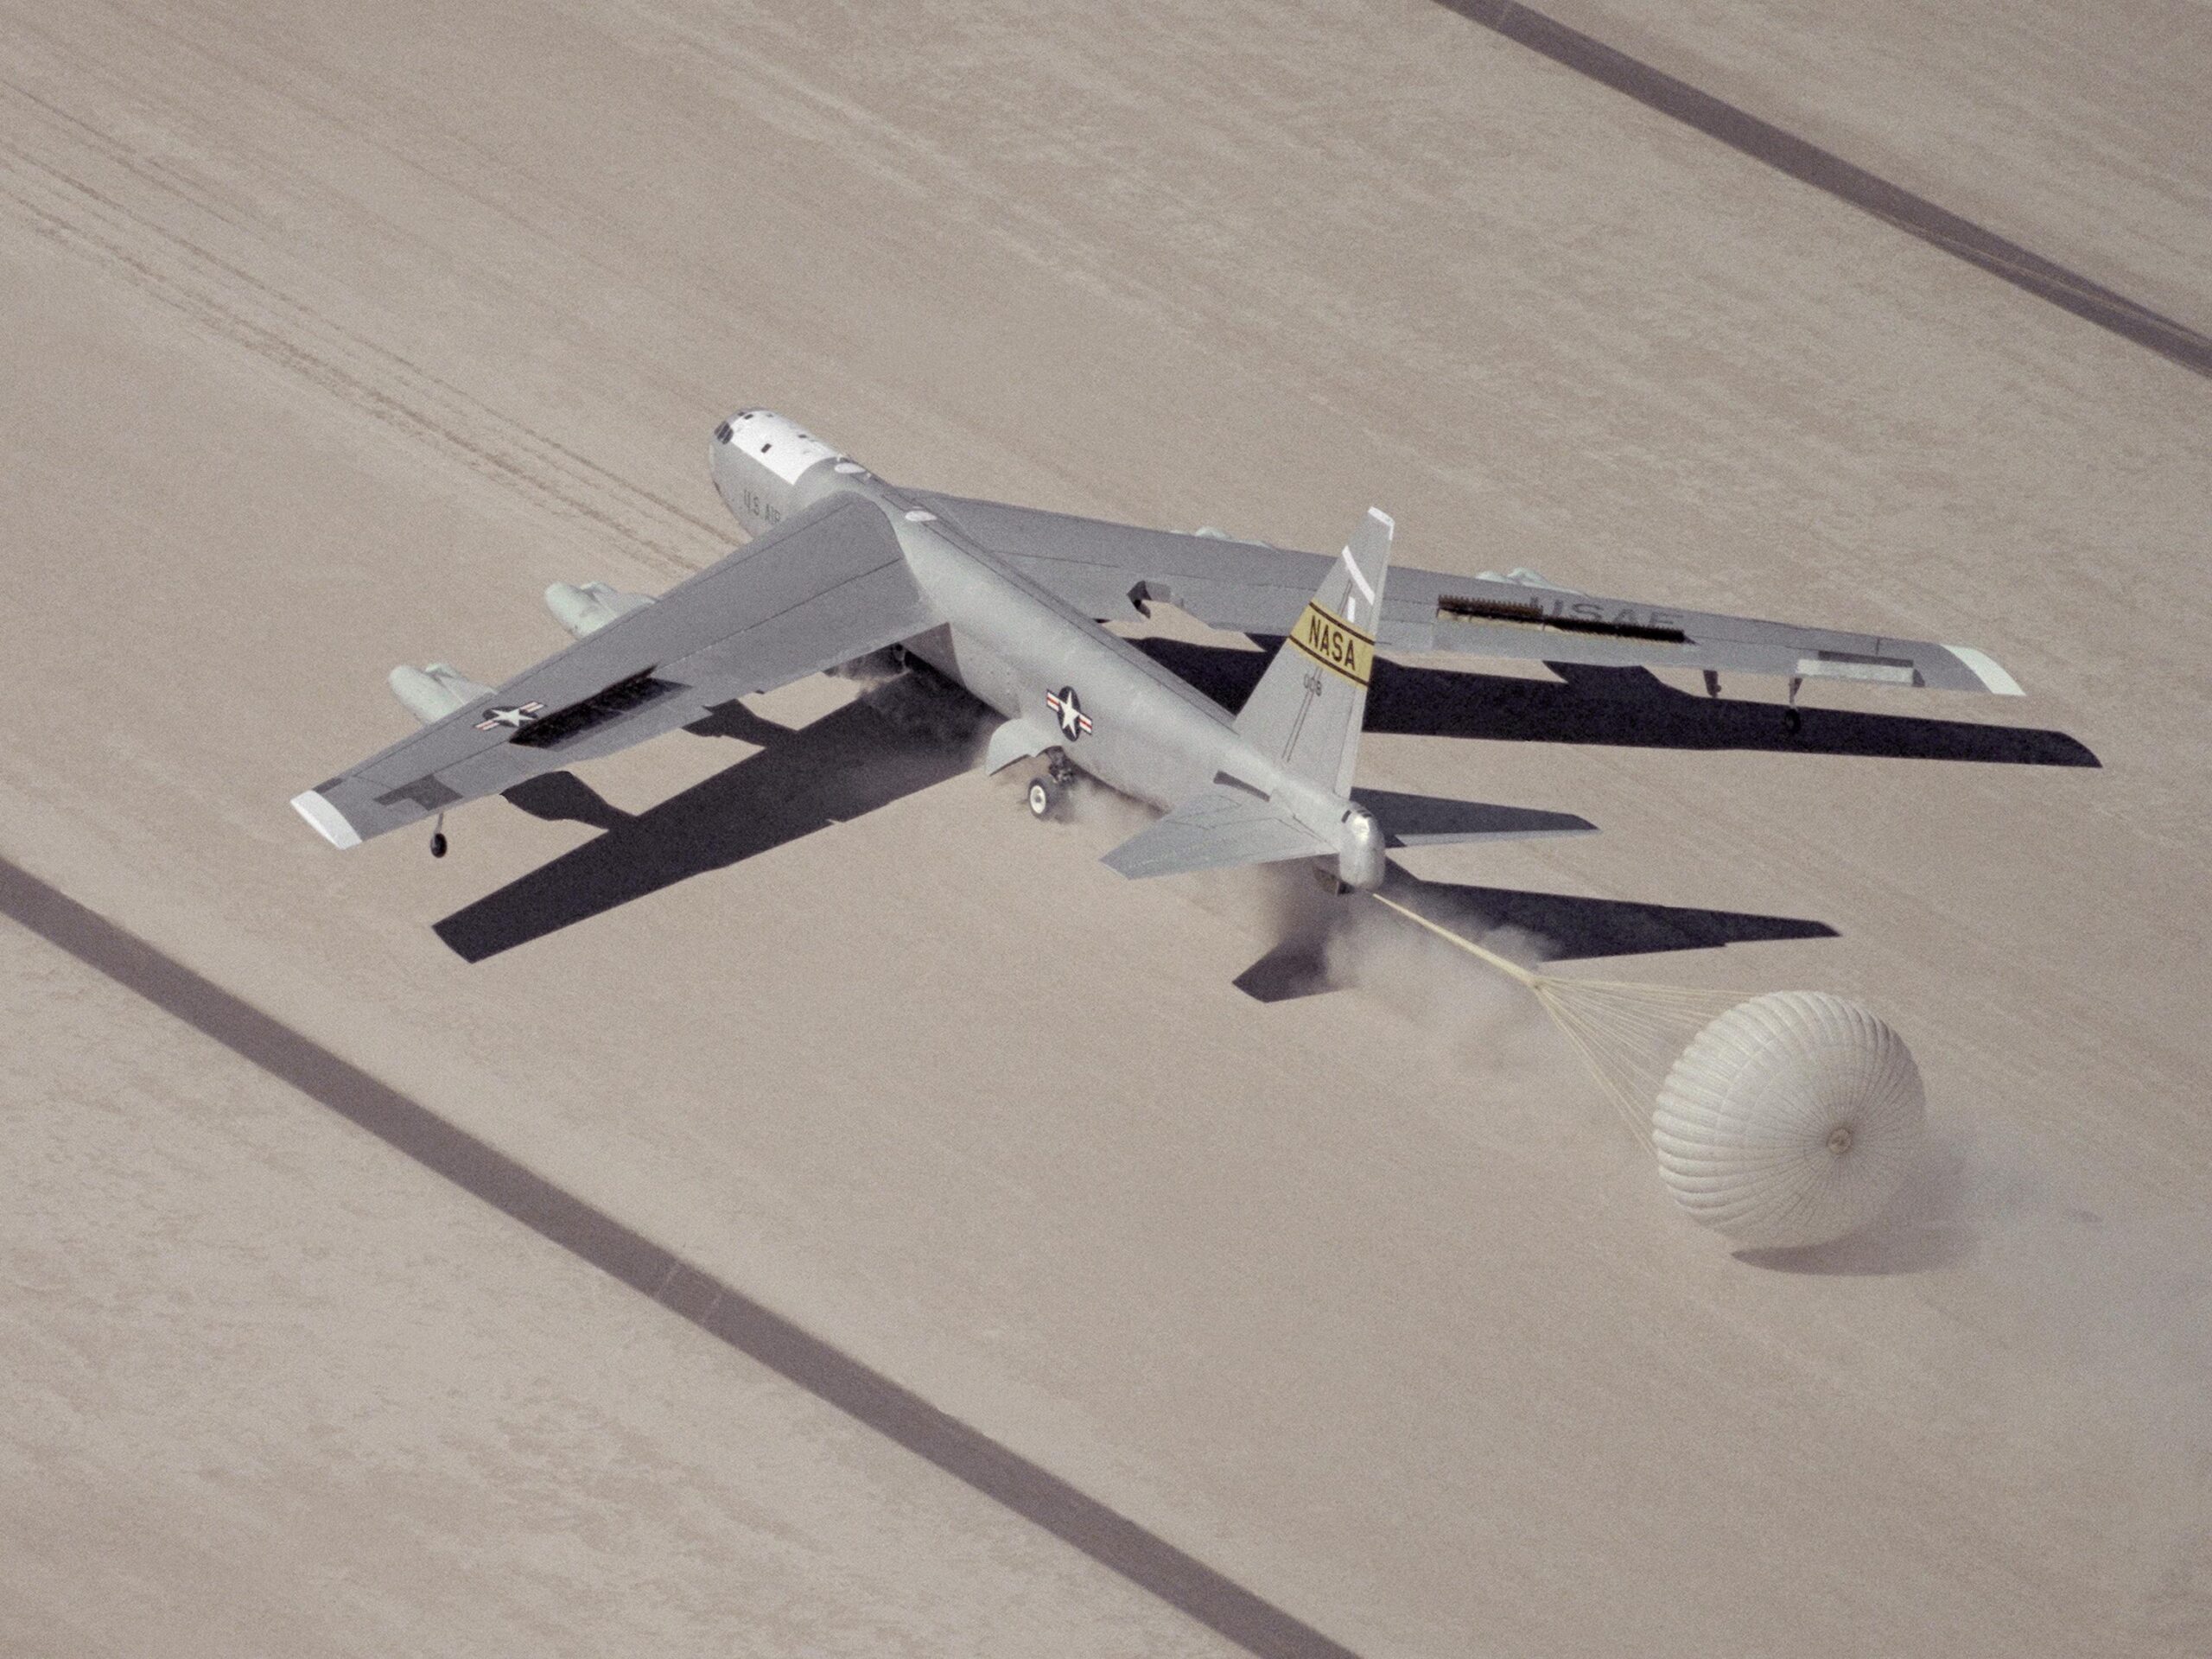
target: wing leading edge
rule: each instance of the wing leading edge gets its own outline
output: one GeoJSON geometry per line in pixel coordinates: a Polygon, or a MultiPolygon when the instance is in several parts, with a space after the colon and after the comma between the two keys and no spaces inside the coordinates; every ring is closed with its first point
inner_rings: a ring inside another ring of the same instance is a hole
{"type": "MultiPolygon", "coordinates": [[[[2018,684],[1990,657],[1974,648],[1810,627],[1591,595],[1529,580],[1472,577],[1394,566],[1376,635],[1377,647],[1401,652],[1436,652],[1605,666],[1665,666],[2020,695],[2018,684]]],[[[1221,537],[1149,530],[957,497],[925,495],[927,506],[985,550],[1100,620],[1136,620],[1151,602],[1170,602],[1213,627],[1250,634],[1287,636],[1331,562],[1319,556],[1221,537]]]]}
{"type": "Polygon", "coordinates": [[[332,843],[343,848],[556,769],[612,752],[694,721],[717,703],[785,683],[927,630],[940,620],[906,567],[896,537],[880,508],[859,497],[838,496],[817,505],[671,589],[656,603],[627,613],[499,687],[294,799],[295,810],[332,843]]]}

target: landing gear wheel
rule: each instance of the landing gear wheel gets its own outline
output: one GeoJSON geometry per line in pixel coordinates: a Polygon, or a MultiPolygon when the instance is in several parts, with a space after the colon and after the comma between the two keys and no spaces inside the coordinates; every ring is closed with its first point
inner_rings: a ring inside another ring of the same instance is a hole
{"type": "Polygon", "coordinates": [[[1033,817],[1041,821],[1051,817],[1058,808],[1062,798],[1062,791],[1058,783],[1048,778],[1039,778],[1032,780],[1028,786],[1027,797],[1027,806],[1033,817]]]}
{"type": "Polygon", "coordinates": [[[1794,707],[1787,707],[1783,713],[1782,723],[1783,731],[1794,738],[1802,730],[1802,718],[1800,710],[1794,707]]]}
{"type": "Polygon", "coordinates": [[[447,855],[448,849],[448,839],[442,832],[436,832],[431,836],[429,843],[429,850],[433,859],[441,859],[447,855]]]}

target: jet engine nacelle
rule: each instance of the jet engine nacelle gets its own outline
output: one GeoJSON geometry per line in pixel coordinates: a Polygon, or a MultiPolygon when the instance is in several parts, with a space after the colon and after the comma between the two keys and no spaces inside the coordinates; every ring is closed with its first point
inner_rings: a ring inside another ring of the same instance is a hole
{"type": "Polygon", "coordinates": [[[564,582],[554,583],[545,590],[544,601],[552,615],[572,637],[582,639],[626,614],[654,603],[651,596],[621,592],[602,582],[594,582],[579,585],[564,582]]]}
{"type": "Polygon", "coordinates": [[[448,664],[434,663],[421,668],[404,664],[392,669],[387,681],[398,701],[423,724],[430,724],[492,693],[493,688],[470,679],[448,664]]]}

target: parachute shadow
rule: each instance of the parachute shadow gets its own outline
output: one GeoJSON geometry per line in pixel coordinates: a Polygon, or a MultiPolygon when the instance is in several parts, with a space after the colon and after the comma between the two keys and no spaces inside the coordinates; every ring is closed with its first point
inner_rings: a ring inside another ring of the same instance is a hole
{"type": "MultiPolygon", "coordinates": [[[[1723,948],[1731,944],[1837,937],[1837,929],[1816,919],[1433,881],[1414,876],[1393,862],[1382,891],[1431,920],[1476,941],[1508,929],[1515,942],[1503,952],[1533,966],[1547,963],[1723,948]]],[[[1341,910],[1325,901],[1305,908],[1287,926],[1284,938],[1236,976],[1235,987],[1256,1001],[1273,1003],[1344,989],[1351,983],[1332,963],[1328,942],[1341,910]]]]}
{"type": "Polygon", "coordinates": [[[1923,1272],[1961,1263],[1973,1255],[1976,1240],[1964,1227],[1898,1226],[1884,1220],[1864,1230],[1821,1245],[1790,1248],[1738,1249],[1734,1258],[1750,1267],[1777,1272],[1812,1276],[1881,1276],[1923,1272]]]}
{"type": "Polygon", "coordinates": [[[436,922],[432,929],[448,947],[468,963],[480,962],[704,873],[728,868],[837,823],[860,817],[956,776],[969,767],[972,743],[957,735],[963,715],[972,740],[978,710],[938,709],[926,723],[908,719],[916,692],[895,697],[867,695],[800,729],[780,728],[741,709],[725,719],[721,709],[692,729],[769,741],[768,747],[641,813],[623,815],[578,779],[555,773],[532,782],[549,788],[508,797],[534,816],[585,822],[604,833],[436,922]]]}
{"type": "MultiPolygon", "coordinates": [[[[1547,664],[1559,678],[1547,681],[1472,671],[1412,667],[1378,658],[1365,715],[1366,730],[1398,734],[1702,751],[1756,751],[2094,768],[2101,763],[2087,746],[2062,731],[1801,706],[1802,728],[1795,735],[1784,729],[1779,703],[1678,691],[1645,669],[1547,664]]],[[[1228,709],[1240,708],[1266,665],[1273,639],[1260,639],[1262,652],[1154,637],[1131,642],[1228,709]]]]}

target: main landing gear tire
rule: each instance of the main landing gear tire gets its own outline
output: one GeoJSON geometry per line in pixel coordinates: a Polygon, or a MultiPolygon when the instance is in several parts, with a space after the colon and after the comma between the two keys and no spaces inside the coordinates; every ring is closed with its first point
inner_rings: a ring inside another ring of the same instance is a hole
{"type": "Polygon", "coordinates": [[[448,839],[442,832],[433,834],[429,842],[429,853],[434,859],[441,859],[447,855],[448,849],[448,839]]]}
{"type": "Polygon", "coordinates": [[[1061,786],[1052,779],[1040,777],[1031,780],[1027,793],[1027,804],[1033,817],[1041,821],[1050,818],[1058,810],[1063,797],[1061,786]]]}
{"type": "Polygon", "coordinates": [[[1782,726],[1785,734],[1792,737],[1798,735],[1802,729],[1802,717],[1799,709],[1794,707],[1788,707],[1783,711],[1782,726]]]}

